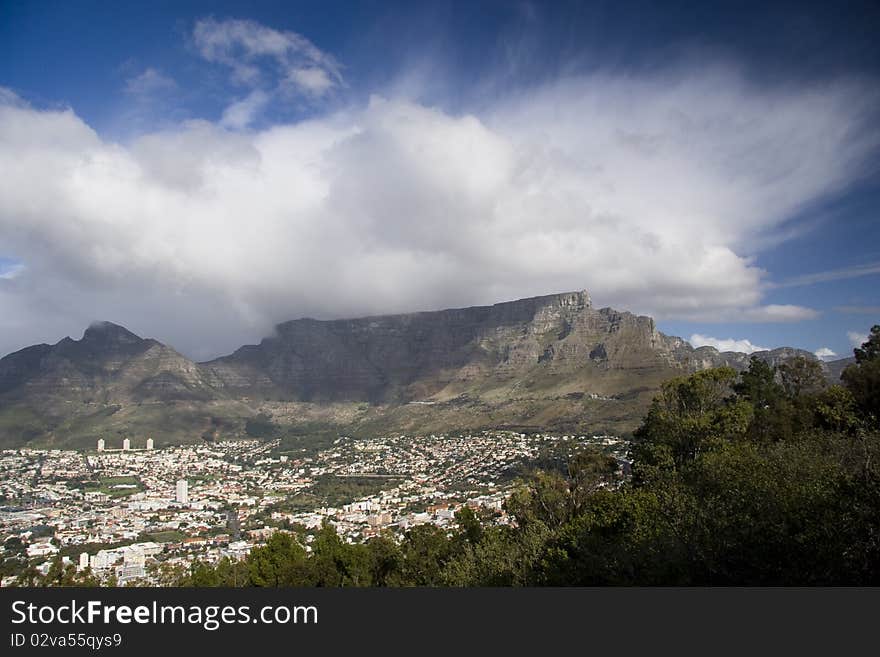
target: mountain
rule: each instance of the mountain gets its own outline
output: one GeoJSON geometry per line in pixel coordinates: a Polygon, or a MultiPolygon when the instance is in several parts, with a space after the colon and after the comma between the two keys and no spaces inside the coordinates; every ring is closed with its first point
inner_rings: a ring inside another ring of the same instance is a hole
{"type": "Polygon", "coordinates": [[[87,328],[81,340],[66,338],[54,345],[41,344],[24,349],[0,360],[0,395],[52,403],[57,398],[67,401],[101,401],[107,403],[198,398],[207,400],[215,393],[203,380],[201,368],[172,349],[154,340],[141,338],[123,327],[109,322],[97,322],[87,328]]]}
{"type": "Polygon", "coordinates": [[[210,427],[213,415],[208,411],[222,399],[217,390],[207,382],[201,367],[160,342],[141,338],[123,327],[109,322],[96,322],[87,328],[80,341],[66,337],[55,345],[39,344],[0,358],[0,446],[15,446],[33,440],[43,444],[93,444],[98,433],[111,439],[116,434],[138,433],[158,434],[168,439],[187,439],[192,431],[199,435],[210,427]]]}
{"type": "MultiPolygon", "coordinates": [[[[156,340],[144,339],[108,321],[91,325],[79,341],[66,338],[55,345],[36,345],[0,359],[0,444],[16,445],[25,442],[90,445],[98,437],[150,434],[160,442],[246,436],[257,425],[272,435],[327,430],[361,434],[395,431],[445,431],[504,427],[532,430],[622,432],[635,427],[662,382],[680,373],[724,365],[747,368],[750,355],[693,347],[685,341],[659,332],[651,318],[608,308],[594,309],[585,290],[470,308],[326,321],[299,319],[279,324],[274,335],[210,362],[196,364],[156,340]]],[[[809,352],[785,348],[755,354],[774,364],[809,352]]],[[[837,374],[834,364],[827,364],[825,372],[837,374]]]]}

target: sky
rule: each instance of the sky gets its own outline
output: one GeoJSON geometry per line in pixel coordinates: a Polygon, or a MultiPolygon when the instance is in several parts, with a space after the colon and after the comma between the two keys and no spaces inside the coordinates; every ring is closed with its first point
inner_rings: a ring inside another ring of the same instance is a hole
{"type": "Polygon", "coordinates": [[[587,288],[595,304],[655,316],[660,329],[700,345],[743,351],[794,345],[828,359],[849,356],[880,317],[880,12],[878,3],[506,2],[14,2],[0,0],[0,354],[82,333],[93,320],[112,320],[202,361],[259,341],[279,322],[300,317],[334,318],[468,306],[587,288]]]}

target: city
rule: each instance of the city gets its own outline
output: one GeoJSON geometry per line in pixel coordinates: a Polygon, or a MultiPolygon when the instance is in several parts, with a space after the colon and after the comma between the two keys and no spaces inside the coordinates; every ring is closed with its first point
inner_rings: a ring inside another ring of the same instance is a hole
{"type": "Polygon", "coordinates": [[[613,436],[530,435],[506,431],[486,431],[472,435],[399,436],[362,440],[341,435],[322,451],[285,453],[279,441],[242,440],[154,449],[153,439],[124,439],[114,448],[110,440],[98,439],[95,451],[21,449],[0,451],[0,535],[4,568],[2,586],[15,585],[21,570],[30,565],[44,575],[56,559],[90,573],[105,585],[162,585],[171,573],[180,572],[196,560],[214,564],[224,557],[242,559],[277,531],[295,531],[307,551],[314,532],[329,522],[346,543],[361,542],[385,532],[400,538],[412,526],[429,523],[451,530],[455,527],[455,512],[465,505],[480,512],[490,523],[507,524],[512,522],[503,507],[525,465],[545,448],[595,445],[616,458],[627,470],[628,442],[613,436]]]}

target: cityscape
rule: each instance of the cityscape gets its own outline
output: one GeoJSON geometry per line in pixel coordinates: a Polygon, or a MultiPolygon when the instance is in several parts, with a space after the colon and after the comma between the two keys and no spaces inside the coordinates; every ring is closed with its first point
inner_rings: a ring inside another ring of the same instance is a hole
{"type": "Polygon", "coordinates": [[[344,541],[355,544],[383,534],[401,539],[408,529],[427,522],[451,531],[455,526],[455,512],[467,505],[493,524],[513,523],[503,504],[517,485],[523,466],[546,448],[594,446],[615,457],[624,472],[629,467],[627,442],[615,436],[534,435],[498,430],[465,435],[397,436],[364,440],[340,435],[327,448],[311,453],[284,453],[280,441],[245,440],[156,448],[153,439],[97,440],[95,450],[16,449],[0,451],[0,555],[5,566],[1,586],[16,585],[21,570],[31,565],[44,576],[55,560],[89,572],[105,585],[162,585],[197,560],[212,564],[225,557],[241,560],[276,532],[294,532],[307,552],[315,531],[329,522],[344,541]]]}

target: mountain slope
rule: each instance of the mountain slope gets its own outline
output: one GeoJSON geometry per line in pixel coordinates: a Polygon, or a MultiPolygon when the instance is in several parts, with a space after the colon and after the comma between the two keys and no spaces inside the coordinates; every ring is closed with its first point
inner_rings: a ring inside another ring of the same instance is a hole
{"type": "Polygon", "coordinates": [[[65,338],[54,345],[36,345],[11,354],[0,360],[0,445],[14,446],[34,439],[49,444],[93,444],[99,434],[111,438],[132,432],[187,438],[190,431],[200,435],[211,423],[210,408],[224,400],[219,391],[207,383],[202,368],[169,347],[150,339],[143,339],[122,327],[106,321],[90,325],[80,340],[65,338]]]}
{"type": "MultiPolygon", "coordinates": [[[[238,437],[246,435],[247,420],[259,415],[284,431],[304,432],[318,428],[365,434],[399,431],[445,431],[504,427],[537,430],[622,432],[635,427],[662,382],[680,373],[724,365],[747,368],[749,355],[694,347],[684,340],[660,333],[651,318],[609,308],[593,309],[588,293],[579,291],[469,308],[329,321],[298,319],[279,325],[274,336],[207,363],[196,364],[155,340],[143,339],[119,326],[106,322],[90,326],[79,341],[66,338],[55,345],[36,345],[0,359],[0,444],[14,445],[33,440],[40,443],[92,445],[97,437],[153,435],[159,442],[197,440],[205,436],[238,437]]],[[[807,352],[785,348],[755,354],[774,364],[807,352]]],[[[836,375],[840,368],[830,363],[825,371],[836,375]]]]}
{"type": "Polygon", "coordinates": [[[108,322],[99,322],[89,327],[79,341],[67,337],[54,345],[35,345],[0,359],[0,394],[10,398],[44,402],[101,400],[107,403],[155,400],[166,400],[196,397],[208,399],[216,395],[215,390],[207,385],[198,366],[170,348],[154,340],[141,338],[122,327],[108,322]]]}

